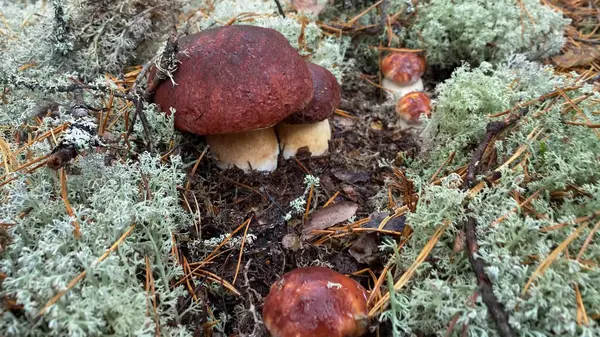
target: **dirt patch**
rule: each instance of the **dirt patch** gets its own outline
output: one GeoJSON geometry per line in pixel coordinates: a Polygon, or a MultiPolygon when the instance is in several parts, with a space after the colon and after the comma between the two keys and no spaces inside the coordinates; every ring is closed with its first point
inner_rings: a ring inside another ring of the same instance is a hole
{"type": "MultiPolygon", "coordinates": [[[[333,203],[351,201],[358,204],[355,219],[365,218],[375,213],[377,205],[387,200],[380,195],[385,189],[385,180],[393,173],[380,163],[396,161],[400,154],[411,155],[417,148],[412,136],[395,128],[394,104],[384,102],[383,97],[375,87],[356,76],[344,82],[341,109],[350,113],[353,117],[334,116],[330,119],[333,131],[329,155],[314,158],[302,153],[296,159],[284,160],[280,158],[278,170],[270,174],[251,173],[247,174],[235,169],[224,171],[217,169],[214,157],[209,152],[191,179],[192,183],[184,201],[198,217],[199,224],[180,234],[179,249],[193,268],[214,250],[214,245],[251,218],[236,281],[233,285],[243,296],[236,296],[219,284],[198,278],[194,278],[196,295],[206,302],[208,314],[196,317],[189,322],[197,327],[199,335],[208,333],[206,327],[212,318],[222,321],[225,314],[230,318],[221,327],[227,335],[254,332],[261,336],[263,327],[256,323],[251,308],[259,312],[270,287],[282,274],[298,267],[313,265],[326,265],[342,273],[351,274],[369,267],[376,273],[382,270],[381,259],[368,260],[372,264],[360,263],[350,252],[350,243],[357,239],[359,235],[351,235],[318,245],[301,239],[303,220],[301,214],[286,222],[283,217],[291,210],[290,203],[305,192],[304,178],[308,173],[320,179],[320,188],[310,204],[319,209],[336,194],[333,203]]],[[[234,279],[238,265],[240,240],[233,245],[221,248],[219,252],[224,252],[202,268],[230,282],[234,279]]],[[[203,149],[202,138],[190,136],[186,141],[190,145],[181,150],[187,162],[193,162],[203,149]]],[[[367,273],[353,278],[368,288],[374,284],[367,273]]],[[[235,235],[238,241],[244,235],[242,230],[235,235]]],[[[192,301],[190,294],[184,302],[192,301]]]]}

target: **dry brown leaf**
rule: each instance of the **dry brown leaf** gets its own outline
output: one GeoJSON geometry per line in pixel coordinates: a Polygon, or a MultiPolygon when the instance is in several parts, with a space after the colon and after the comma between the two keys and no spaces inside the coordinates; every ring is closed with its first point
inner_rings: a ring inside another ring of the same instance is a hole
{"type": "Polygon", "coordinates": [[[310,239],[315,236],[310,233],[314,230],[321,230],[336,225],[353,217],[358,209],[358,204],[350,201],[343,201],[317,211],[313,214],[308,222],[304,224],[303,231],[303,237],[306,239],[310,239]]]}
{"type": "Polygon", "coordinates": [[[373,233],[369,233],[367,234],[362,234],[351,246],[348,251],[351,256],[358,262],[362,264],[372,265],[379,261],[379,252],[377,234],[373,233]]]}
{"type": "Polygon", "coordinates": [[[556,56],[552,58],[555,63],[560,67],[565,68],[570,68],[578,66],[588,65],[598,58],[600,58],[600,46],[584,46],[580,49],[570,50],[565,53],[561,55],[556,56]]]}

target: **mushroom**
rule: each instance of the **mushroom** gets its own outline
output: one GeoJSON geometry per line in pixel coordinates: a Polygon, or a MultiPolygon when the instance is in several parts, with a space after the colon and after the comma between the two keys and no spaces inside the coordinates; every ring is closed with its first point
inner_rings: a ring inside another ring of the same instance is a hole
{"type": "Polygon", "coordinates": [[[359,337],[366,333],[368,324],[367,292],[360,284],[346,276],[325,267],[305,267],[293,270],[287,273],[279,280],[272,285],[264,303],[263,312],[264,324],[273,337],[359,337]]]}
{"type": "Polygon", "coordinates": [[[397,102],[396,109],[396,115],[398,116],[403,129],[411,127],[415,127],[420,125],[420,115],[425,114],[428,118],[431,114],[431,102],[428,96],[422,92],[413,92],[404,96],[397,102]]]}
{"type": "Polygon", "coordinates": [[[279,140],[284,159],[288,159],[296,155],[301,148],[306,148],[311,154],[311,156],[320,156],[326,153],[329,147],[329,142],[331,138],[331,129],[328,119],[339,105],[341,100],[341,89],[334,75],[328,70],[318,65],[307,62],[308,68],[311,74],[313,85],[313,97],[310,103],[301,111],[291,115],[281,123],[276,126],[276,130],[279,140]]]}
{"type": "Polygon", "coordinates": [[[205,30],[199,33],[183,37],[179,41],[180,50],[176,56],[181,62],[171,81],[166,79],[156,90],[155,101],[166,114],[173,107],[175,127],[183,131],[206,136],[207,143],[218,160],[218,166],[222,168],[237,167],[247,172],[251,169],[271,172],[276,168],[279,149],[274,126],[292,114],[301,110],[309,104],[313,95],[311,74],[303,58],[289,43],[282,34],[273,29],[247,25],[232,25],[205,30]]]}
{"type": "Polygon", "coordinates": [[[411,92],[424,90],[423,83],[421,77],[424,74],[426,67],[425,59],[416,53],[404,52],[395,52],[385,56],[381,64],[381,70],[384,76],[382,82],[382,86],[388,90],[388,94],[393,98],[397,98],[402,97],[411,92]]]}

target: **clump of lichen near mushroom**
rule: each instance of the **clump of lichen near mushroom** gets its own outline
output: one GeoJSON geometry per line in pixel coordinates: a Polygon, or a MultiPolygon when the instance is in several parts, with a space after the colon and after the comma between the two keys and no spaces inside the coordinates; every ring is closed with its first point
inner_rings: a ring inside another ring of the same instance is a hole
{"type": "MultiPolygon", "coordinates": [[[[463,60],[475,66],[484,61],[495,63],[501,62],[511,54],[522,53],[530,60],[539,60],[558,53],[565,42],[564,29],[570,22],[561,12],[536,0],[502,0],[496,1],[476,0],[429,0],[419,2],[413,21],[404,28],[400,36],[405,47],[425,50],[429,64],[445,68],[456,66],[463,60]]],[[[391,2],[405,3],[401,0],[395,0],[391,2]]]]}
{"type": "MultiPolygon", "coordinates": [[[[598,124],[600,120],[593,107],[600,96],[590,84],[576,83],[574,79],[554,74],[552,68],[527,61],[524,56],[512,57],[496,66],[486,63],[476,68],[464,65],[456,70],[452,77],[437,87],[438,99],[423,138],[429,140],[417,159],[407,161],[406,175],[415,185],[419,200],[413,211],[407,214],[407,222],[415,232],[398,253],[390,255],[390,263],[397,265],[398,270],[407,270],[440,226],[449,226],[406,286],[396,291],[391,308],[382,315],[383,320],[391,320],[396,337],[412,331],[460,333],[463,328],[470,334],[485,336],[499,335],[478,292],[475,276],[465,253],[460,232],[468,213],[478,224],[478,255],[483,259],[496,296],[504,306],[512,328],[523,336],[546,335],[578,336],[600,334],[597,321],[600,298],[596,285],[600,280],[600,268],[585,261],[597,260],[600,249],[600,241],[593,239],[586,245],[585,240],[594,236],[593,227],[599,223],[600,134],[585,124],[598,124]],[[503,119],[507,114],[494,118],[487,117],[516,107],[512,114],[521,108],[521,103],[529,110],[516,126],[494,143],[491,170],[501,166],[517,154],[516,159],[498,170],[502,177],[498,181],[491,180],[469,200],[468,192],[461,189],[464,177],[454,172],[468,163],[479,143],[483,140],[488,122],[503,119]],[[553,260],[551,253],[562,243],[574,240],[553,260]],[[560,94],[555,92],[560,89],[576,105],[576,109],[560,94]],[[553,93],[557,100],[537,98],[553,93]],[[591,215],[589,223],[575,220],[591,215]],[[548,261],[548,269],[537,269],[548,261]],[[568,124],[579,117],[580,123],[568,124]]],[[[382,250],[389,251],[399,248],[391,241],[383,241],[382,250]]]]}

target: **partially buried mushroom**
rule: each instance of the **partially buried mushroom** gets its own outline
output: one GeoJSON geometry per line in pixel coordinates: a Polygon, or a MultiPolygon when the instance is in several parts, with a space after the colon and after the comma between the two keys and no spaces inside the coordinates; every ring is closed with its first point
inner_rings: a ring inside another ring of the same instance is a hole
{"type": "Polygon", "coordinates": [[[416,53],[406,52],[395,52],[385,56],[381,63],[381,70],[384,76],[382,82],[382,86],[388,91],[388,95],[397,98],[402,97],[409,93],[417,91],[423,91],[424,87],[421,77],[424,73],[426,69],[426,63],[424,58],[416,53]]]}
{"type": "Polygon", "coordinates": [[[396,114],[399,118],[399,121],[403,129],[418,127],[421,125],[420,120],[421,115],[425,115],[427,117],[431,117],[431,102],[428,96],[422,92],[413,92],[404,96],[397,102],[396,109],[396,114]]]}
{"type": "Polygon", "coordinates": [[[174,117],[175,127],[183,131],[206,136],[207,143],[218,160],[218,166],[222,168],[237,167],[247,172],[251,169],[263,171],[272,171],[276,168],[279,149],[277,138],[273,127],[294,113],[302,110],[309,104],[313,96],[311,73],[302,57],[289,43],[282,34],[273,29],[246,25],[230,25],[206,30],[180,39],[177,57],[181,62],[173,78],[174,84],[169,80],[163,82],[156,90],[155,101],[165,113],[169,113],[171,107],[175,109],[174,117]]]}
{"type": "Polygon", "coordinates": [[[300,149],[305,148],[310,152],[312,156],[320,156],[326,153],[329,148],[329,142],[331,139],[331,130],[328,118],[332,115],[336,108],[340,105],[341,97],[341,88],[334,75],[328,70],[318,65],[307,62],[308,67],[312,76],[313,88],[313,96],[311,102],[303,110],[293,114],[281,123],[276,126],[276,129],[284,159],[294,157],[300,149]]]}
{"type": "Polygon", "coordinates": [[[271,286],[270,291],[264,302],[263,313],[264,324],[273,337],[359,337],[366,333],[368,325],[367,291],[360,284],[346,276],[325,267],[305,267],[293,270],[289,272],[271,286]]]}

